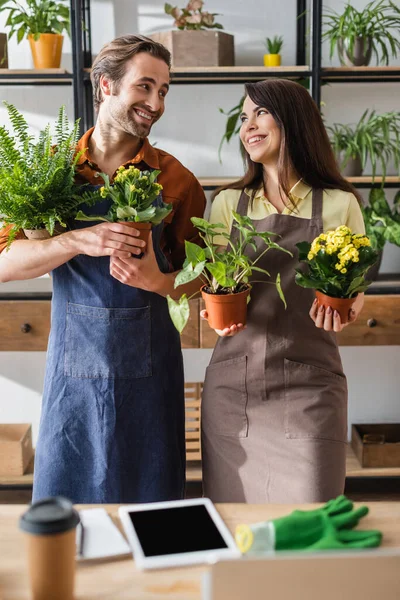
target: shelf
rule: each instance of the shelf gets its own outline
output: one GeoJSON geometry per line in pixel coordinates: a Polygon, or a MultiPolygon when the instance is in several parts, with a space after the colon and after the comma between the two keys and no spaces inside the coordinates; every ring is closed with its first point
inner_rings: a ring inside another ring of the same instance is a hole
{"type": "Polygon", "coordinates": [[[312,73],[307,66],[262,67],[256,66],[233,66],[229,67],[209,67],[173,68],[171,71],[171,83],[183,84],[200,83],[241,83],[251,81],[259,81],[271,77],[282,77],[296,79],[307,77],[312,73]]]}
{"type": "Polygon", "coordinates": [[[346,478],[363,478],[396,477],[400,477],[400,467],[382,468],[364,468],[362,467],[351,446],[348,443],[346,466],[346,478]]]}
{"type": "Polygon", "coordinates": [[[71,85],[73,81],[73,74],[64,69],[58,68],[56,69],[0,69],[0,85],[71,85]]]}
{"type": "Polygon", "coordinates": [[[345,67],[325,68],[321,69],[321,74],[322,80],[331,83],[346,83],[353,82],[358,83],[365,82],[400,82],[400,66],[389,67],[345,67]]]}
{"type": "MultiPolygon", "coordinates": [[[[240,176],[235,177],[199,177],[198,179],[200,183],[205,190],[213,190],[219,187],[229,185],[233,182],[239,180],[240,176]]],[[[373,183],[373,178],[370,176],[362,176],[358,177],[350,177],[346,179],[357,188],[365,188],[380,187],[382,182],[382,177],[376,176],[373,183]]],[[[400,188],[400,177],[394,176],[386,176],[384,188],[400,188]]]]}

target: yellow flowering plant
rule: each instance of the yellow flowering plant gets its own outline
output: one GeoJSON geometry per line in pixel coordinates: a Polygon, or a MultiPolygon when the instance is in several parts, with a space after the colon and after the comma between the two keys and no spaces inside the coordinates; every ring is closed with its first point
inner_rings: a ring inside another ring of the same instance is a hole
{"type": "Polygon", "coordinates": [[[302,287],[315,289],[333,298],[353,298],[359,293],[364,292],[371,282],[365,280],[365,275],[368,270],[378,259],[378,253],[372,247],[368,236],[360,234],[353,234],[350,228],[342,225],[331,231],[321,234],[310,243],[302,242],[296,244],[299,250],[299,260],[307,264],[309,272],[305,272],[301,269],[296,269],[296,283],[302,287]]]}
{"type": "Polygon", "coordinates": [[[106,215],[86,215],[80,210],[76,216],[76,220],[89,221],[128,222],[160,224],[171,211],[173,206],[161,202],[159,206],[154,206],[153,203],[162,190],[162,186],[156,182],[157,177],[161,171],[157,170],[149,171],[141,171],[133,166],[126,168],[122,166],[117,171],[113,184],[111,184],[108,175],[104,173],[99,173],[104,182],[104,186],[92,193],[98,200],[111,199],[111,205],[106,215]]]}

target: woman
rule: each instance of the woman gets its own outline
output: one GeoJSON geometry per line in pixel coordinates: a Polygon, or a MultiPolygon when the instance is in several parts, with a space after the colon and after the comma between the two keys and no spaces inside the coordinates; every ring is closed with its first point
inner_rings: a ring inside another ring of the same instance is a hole
{"type": "MultiPolygon", "coordinates": [[[[336,335],[344,327],[337,313],[317,307],[312,290],[301,288],[295,284],[295,268],[298,264],[297,242],[306,240],[310,242],[322,232],[347,224],[355,233],[364,233],[364,225],[356,191],[341,177],[317,106],[303,87],[288,80],[270,80],[247,84],[240,133],[248,171],[242,179],[219,192],[212,205],[211,222],[224,224],[231,231],[232,209],[251,218],[259,231],[272,231],[279,235],[278,243],[293,252],[293,259],[287,253],[271,250],[257,264],[271,273],[271,282],[280,274],[288,306],[286,311],[273,285],[253,283],[246,328],[239,324],[218,332],[220,336],[206,374],[202,406],[202,438],[204,493],[216,502],[287,503],[324,502],[342,493],[344,488],[347,432],[347,386],[337,346],[336,335]]],[[[349,317],[350,323],[356,319],[363,305],[363,295],[359,294],[349,317]]],[[[227,244],[222,236],[216,243],[227,244]]]]}

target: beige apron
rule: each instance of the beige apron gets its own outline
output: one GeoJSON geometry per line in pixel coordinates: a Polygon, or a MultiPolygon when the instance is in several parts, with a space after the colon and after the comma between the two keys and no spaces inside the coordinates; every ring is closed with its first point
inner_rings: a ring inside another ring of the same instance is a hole
{"type": "MultiPolygon", "coordinates": [[[[269,250],[257,264],[271,273],[271,282],[279,271],[288,306],[286,311],[273,284],[254,282],[249,305],[247,329],[233,337],[219,338],[206,374],[202,403],[202,450],[204,495],[216,502],[287,503],[324,502],[344,491],[347,430],[347,383],[343,372],[335,333],[316,328],[309,315],[314,293],[295,284],[295,268],[298,264],[297,242],[306,240],[310,242],[323,231],[322,218],[322,190],[313,190],[311,220],[289,215],[275,214],[253,222],[258,231],[272,231],[280,236],[278,243],[292,252],[294,256],[274,250],[269,250]]],[[[249,196],[242,191],[237,211],[243,216],[248,212],[249,196]]],[[[262,251],[262,240],[257,240],[257,252],[250,248],[249,255],[254,257],[262,251]]],[[[252,277],[256,280],[269,279],[258,273],[252,277]]],[[[233,228],[231,238],[235,237],[237,229],[233,228]]]]}

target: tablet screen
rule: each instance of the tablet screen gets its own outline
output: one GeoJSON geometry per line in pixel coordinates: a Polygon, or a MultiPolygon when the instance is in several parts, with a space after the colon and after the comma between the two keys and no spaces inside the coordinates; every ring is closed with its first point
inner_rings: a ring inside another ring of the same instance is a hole
{"type": "Polygon", "coordinates": [[[129,516],[135,529],[145,556],[147,557],[223,549],[228,547],[211,517],[207,509],[204,505],[174,507],[154,510],[130,512],[129,516]]]}

